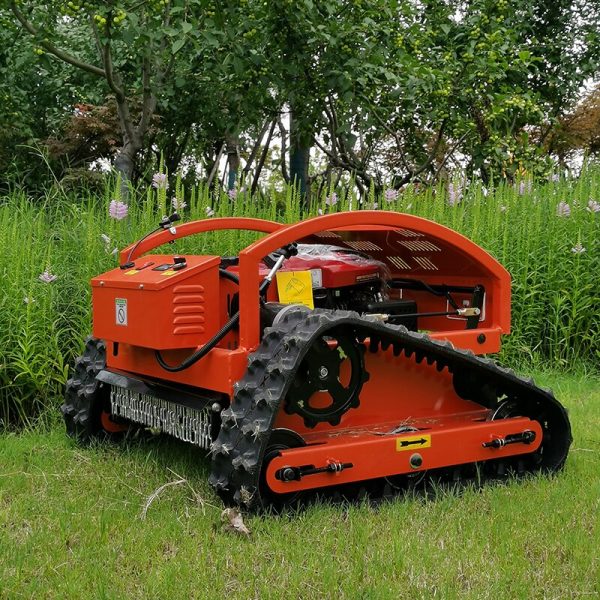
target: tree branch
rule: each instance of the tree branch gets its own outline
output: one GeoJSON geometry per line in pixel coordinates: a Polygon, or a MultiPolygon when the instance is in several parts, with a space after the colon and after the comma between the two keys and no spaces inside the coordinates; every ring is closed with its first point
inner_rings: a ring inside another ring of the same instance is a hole
{"type": "Polygon", "coordinates": [[[261,129],[256,139],[252,149],[242,172],[243,177],[246,177],[249,173],[259,151],[262,140],[270,124],[270,120],[266,119],[263,124],[261,129]]]}
{"type": "Polygon", "coordinates": [[[147,52],[143,58],[142,73],[143,93],[142,110],[138,126],[138,130],[142,136],[144,135],[148,126],[156,105],[156,99],[152,91],[150,77],[150,62],[147,52]]]}
{"type": "Polygon", "coordinates": [[[259,178],[265,162],[275,127],[277,123],[277,119],[273,119],[265,144],[264,148],[255,172],[253,181],[251,189],[251,195],[254,195],[258,186],[259,178]]]}
{"type": "Polygon", "coordinates": [[[107,81],[118,102],[123,102],[125,98],[124,92],[117,83],[113,69],[112,56],[110,44],[110,29],[107,27],[107,32],[109,40],[107,43],[102,46],[103,50],[103,61],[105,69],[107,81]]]}
{"type": "Polygon", "coordinates": [[[465,140],[469,133],[468,130],[454,143],[441,162],[436,171],[434,175],[434,181],[437,179],[442,169],[448,160],[452,157],[454,153],[461,143],[465,140]]]}
{"type": "Polygon", "coordinates": [[[410,173],[412,171],[408,165],[404,152],[402,148],[403,144],[401,139],[397,132],[390,127],[380,115],[376,112],[374,108],[371,104],[366,96],[362,95],[360,96],[369,104],[371,112],[376,119],[384,129],[386,131],[393,137],[396,143],[400,157],[400,159],[406,171],[410,173]]]}
{"type": "Polygon", "coordinates": [[[226,145],[226,141],[223,141],[217,154],[216,159],[212,167],[209,177],[207,181],[207,187],[210,191],[211,184],[219,168],[219,164],[226,145]]]}
{"type": "MultiPolygon", "coordinates": [[[[46,40],[38,41],[39,46],[43,48],[46,52],[53,55],[63,61],[80,69],[101,77],[106,77],[106,73],[103,69],[79,59],[72,55],[58,48],[46,40]]],[[[23,28],[29,32],[32,36],[36,37],[39,35],[39,31],[25,16],[19,9],[14,1],[11,0],[10,7],[15,16],[23,28]]]]}
{"type": "Polygon", "coordinates": [[[282,176],[286,183],[290,183],[290,179],[289,174],[287,168],[286,158],[287,148],[287,132],[281,118],[277,121],[281,137],[281,168],[282,176]]]}

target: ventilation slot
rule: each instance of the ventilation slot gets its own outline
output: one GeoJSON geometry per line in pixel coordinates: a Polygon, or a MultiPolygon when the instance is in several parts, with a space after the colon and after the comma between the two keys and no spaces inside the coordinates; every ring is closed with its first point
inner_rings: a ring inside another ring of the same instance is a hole
{"type": "Polygon", "coordinates": [[[323,238],[331,238],[340,239],[340,237],[338,234],[328,231],[325,231],[314,234],[318,237],[323,238]]]}
{"type": "Polygon", "coordinates": [[[438,268],[429,258],[425,257],[413,257],[413,258],[419,265],[422,269],[427,270],[438,270],[438,268]]]}
{"type": "Polygon", "coordinates": [[[381,251],[382,248],[375,244],[371,242],[367,241],[345,241],[345,244],[356,250],[361,251],[381,251]]]}
{"type": "Polygon", "coordinates": [[[174,335],[183,335],[200,333],[204,333],[205,329],[204,325],[205,319],[204,315],[205,311],[204,296],[196,292],[205,290],[200,286],[191,286],[179,286],[175,288],[175,294],[173,298],[173,318],[172,322],[174,335]]]}
{"type": "Polygon", "coordinates": [[[411,268],[408,263],[405,262],[401,257],[397,256],[388,256],[387,259],[392,265],[399,269],[404,270],[410,270],[411,268]]]}
{"type": "Polygon", "coordinates": [[[423,237],[424,237],[424,234],[410,230],[406,229],[396,229],[395,231],[399,233],[403,236],[408,238],[423,237]]]}
{"type": "Polygon", "coordinates": [[[441,251],[441,248],[431,242],[422,240],[416,241],[399,241],[400,244],[409,250],[415,252],[441,251]]]}

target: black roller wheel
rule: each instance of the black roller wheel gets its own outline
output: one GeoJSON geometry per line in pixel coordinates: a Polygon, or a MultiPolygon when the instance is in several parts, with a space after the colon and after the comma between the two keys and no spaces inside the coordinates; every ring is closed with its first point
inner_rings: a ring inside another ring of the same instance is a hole
{"type": "Polygon", "coordinates": [[[259,488],[260,492],[260,496],[263,503],[279,510],[287,506],[292,506],[296,503],[302,492],[294,492],[286,494],[279,494],[272,491],[268,486],[266,480],[266,472],[268,465],[272,460],[280,455],[281,451],[293,448],[301,447],[306,445],[302,437],[294,431],[283,428],[279,428],[272,431],[264,456],[261,469],[259,488]]]}
{"type": "Polygon", "coordinates": [[[117,439],[122,437],[129,428],[129,424],[113,422],[110,416],[110,406],[109,387],[95,379],[97,375],[106,365],[106,347],[103,341],[91,337],[86,340],[85,349],[83,355],[77,358],[71,378],[66,382],[65,399],[61,409],[65,422],[67,434],[82,443],[89,443],[93,438],[108,439],[117,439]]]}
{"type": "Polygon", "coordinates": [[[542,428],[542,443],[535,452],[508,458],[487,461],[488,470],[498,477],[502,477],[510,475],[518,475],[524,472],[540,471],[553,471],[557,468],[554,463],[555,459],[552,449],[552,429],[560,426],[556,423],[552,428],[552,408],[525,402],[521,404],[514,400],[508,399],[500,403],[490,416],[490,420],[506,419],[523,416],[528,417],[539,422],[542,428]]]}

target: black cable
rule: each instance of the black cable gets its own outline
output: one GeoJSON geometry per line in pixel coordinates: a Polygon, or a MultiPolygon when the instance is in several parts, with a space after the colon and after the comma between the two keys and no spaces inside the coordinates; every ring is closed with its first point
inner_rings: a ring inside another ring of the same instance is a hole
{"type": "Polygon", "coordinates": [[[131,257],[133,253],[138,247],[141,243],[143,241],[155,233],[164,229],[160,226],[153,230],[139,239],[129,252],[126,262],[120,266],[121,269],[125,269],[133,267],[134,263],[130,262],[131,257]]]}
{"type": "Polygon", "coordinates": [[[161,221],[158,227],[145,235],[137,241],[130,251],[127,258],[126,262],[124,264],[120,265],[120,269],[125,269],[133,267],[134,263],[130,262],[131,257],[134,251],[138,248],[142,241],[143,241],[155,233],[159,231],[168,229],[173,223],[180,220],[180,216],[176,211],[169,217],[165,216],[161,221]]]}
{"type": "Polygon", "coordinates": [[[165,362],[159,350],[155,350],[155,357],[160,366],[167,371],[172,372],[179,372],[188,368],[200,360],[222,340],[233,328],[239,322],[239,311],[230,318],[227,322],[208,342],[178,365],[171,366],[165,362]]]}
{"type": "MultiPolygon", "coordinates": [[[[199,349],[193,353],[178,365],[170,365],[166,363],[160,352],[161,351],[155,350],[155,358],[162,368],[170,372],[179,372],[188,368],[200,360],[222,340],[224,336],[232,330],[239,320],[239,310],[230,319],[210,340],[199,349]]],[[[239,286],[239,278],[234,274],[224,269],[219,269],[219,276],[225,278],[239,286]]]]}
{"type": "Polygon", "coordinates": [[[424,290],[438,297],[445,297],[453,308],[457,310],[460,308],[456,303],[452,297],[449,289],[444,285],[441,286],[442,290],[439,291],[434,289],[425,282],[421,280],[415,280],[392,280],[393,285],[390,287],[396,288],[401,287],[403,283],[407,282],[411,284],[418,284],[424,290]]]}
{"type": "Polygon", "coordinates": [[[219,271],[219,275],[224,278],[227,279],[237,285],[239,285],[239,277],[233,273],[230,272],[225,269],[220,268],[219,271]]]}

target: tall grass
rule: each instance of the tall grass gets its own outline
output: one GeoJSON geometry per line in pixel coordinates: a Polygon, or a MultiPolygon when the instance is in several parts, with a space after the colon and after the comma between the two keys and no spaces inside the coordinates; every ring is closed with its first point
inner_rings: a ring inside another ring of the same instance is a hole
{"type": "MultiPolygon", "coordinates": [[[[16,191],[0,200],[0,269],[3,279],[0,309],[0,425],[24,421],[57,404],[71,363],[90,328],[90,277],[115,266],[118,258],[113,253],[155,227],[158,219],[168,210],[173,196],[188,206],[182,211],[186,220],[206,218],[208,212],[217,216],[253,216],[289,222],[322,212],[376,207],[419,215],[454,228],[484,247],[509,269],[513,277],[513,333],[506,341],[501,360],[517,365],[526,361],[562,368],[588,368],[597,370],[600,362],[600,214],[587,207],[590,199],[600,202],[600,171],[588,170],[578,178],[532,186],[499,185],[489,192],[478,182],[454,184],[461,192],[460,201],[450,204],[445,186],[423,190],[411,185],[390,202],[371,193],[368,202],[361,205],[353,194],[345,196],[339,191],[335,204],[323,197],[303,212],[298,197],[290,190],[271,192],[267,198],[259,201],[240,192],[234,200],[202,188],[184,189],[178,182],[173,191],[148,189],[138,202],[132,202],[128,217],[120,222],[108,217],[109,200],[118,196],[119,182],[108,182],[103,196],[57,194],[35,201],[16,191]],[[569,203],[570,216],[558,216],[557,211],[560,202],[569,203]],[[47,284],[38,278],[45,269],[58,278],[47,284]],[[580,244],[586,251],[572,252],[580,244]]],[[[176,242],[178,252],[233,254],[256,238],[255,233],[231,231],[212,233],[176,242]]]]}

